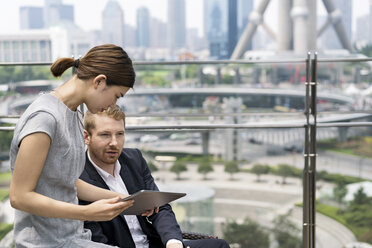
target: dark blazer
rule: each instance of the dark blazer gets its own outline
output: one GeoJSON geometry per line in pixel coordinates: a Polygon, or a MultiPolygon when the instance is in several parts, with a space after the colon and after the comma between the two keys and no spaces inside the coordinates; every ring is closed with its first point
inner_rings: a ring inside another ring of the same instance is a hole
{"type": "MultiPolygon", "coordinates": [[[[182,233],[170,205],[167,204],[161,207],[158,214],[154,214],[146,219],[146,217],[138,216],[137,217],[144,233],[147,235],[150,243],[149,248],[161,248],[165,247],[166,243],[169,239],[173,239],[182,240],[182,233]]],[[[137,149],[124,148],[118,160],[121,165],[121,169],[120,174],[129,193],[132,194],[142,189],[153,190],[158,190],[147,164],[139,150],[137,149]]],[[[99,222],[85,221],[84,226],[92,231],[92,240],[98,242],[128,248],[136,248],[124,217],[120,215],[109,221],[99,222]]],[[[109,188],[86,156],[86,163],[85,168],[80,178],[89,183],[102,188],[109,189],[109,188]]],[[[79,204],[89,204],[89,202],[79,201],[79,204]]]]}

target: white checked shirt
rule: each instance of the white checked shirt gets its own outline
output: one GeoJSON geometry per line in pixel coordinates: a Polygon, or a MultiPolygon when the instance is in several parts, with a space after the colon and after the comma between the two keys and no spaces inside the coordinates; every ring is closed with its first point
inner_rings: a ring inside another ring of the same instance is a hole
{"type": "MultiPolygon", "coordinates": [[[[107,185],[112,191],[124,194],[128,194],[127,189],[119,173],[121,168],[119,161],[116,161],[114,172],[114,176],[113,176],[102,169],[95,164],[90,157],[88,151],[88,158],[107,185]]],[[[136,247],[137,248],[149,248],[149,242],[146,234],[144,234],[137,218],[136,215],[124,215],[131,234],[136,247]]]]}

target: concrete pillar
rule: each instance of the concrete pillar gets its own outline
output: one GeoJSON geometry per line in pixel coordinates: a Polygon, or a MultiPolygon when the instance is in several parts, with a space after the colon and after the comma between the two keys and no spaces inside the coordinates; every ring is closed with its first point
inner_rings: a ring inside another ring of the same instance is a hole
{"type": "Polygon", "coordinates": [[[292,49],[292,41],[293,37],[292,26],[292,21],[290,16],[290,12],[292,7],[292,0],[280,0],[278,4],[278,24],[279,30],[277,35],[278,51],[287,51],[292,49]]]}
{"type": "Polygon", "coordinates": [[[338,132],[338,141],[343,142],[347,141],[347,134],[349,127],[339,127],[337,128],[338,132]]]}
{"type": "Polygon", "coordinates": [[[234,78],[234,84],[237,85],[241,84],[241,80],[239,67],[235,67],[237,68],[234,68],[235,73],[234,78]]]}
{"type": "Polygon", "coordinates": [[[307,39],[308,43],[308,47],[307,51],[311,51],[309,50],[316,51],[317,49],[317,1],[311,0],[307,0],[308,12],[308,23],[307,32],[308,36],[307,39]]]}
{"type": "Polygon", "coordinates": [[[204,83],[204,78],[203,67],[201,66],[198,67],[198,71],[199,85],[201,85],[201,87],[204,83]]]}
{"type": "Polygon", "coordinates": [[[217,67],[216,70],[215,85],[220,85],[222,80],[221,79],[221,68],[219,67],[217,67]]]}
{"type": "Polygon", "coordinates": [[[338,37],[343,48],[349,50],[349,51],[353,51],[353,49],[349,38],[346,32],[346,30],[343,24],[342,19],[342,14],[339,9],[337,9],[333,1],[334,0],[323,0],[323,3],[325,8],[328,13],[329,17],[331,20],[334,27],[335,32],[338,37]]]}
{"type": "Polygon", "coordinates": [[[202,134],[202,151],[204,156],[208,156],[209,154],[209,139],[210,135],[209,131],[204,131],[200,134],[202,134]]]}
{"type": "Polygon", "coordinates": [[[291,16],[293,20],[293,32],[294,36],[293,40],[294,44],[293,45],[295,54],[300,55],[306,55],[308,48],[308,29],[307,25],[308,21],[308,10],[307,1],[305,0],[294,0],[293,3],[293,7],[291,11],[291,16]]]}
{"type": "Polygon", "coordinates": [[[249,21],[240,38],[238,42],[230,59],[235,60],[243,57],[244,53],[247,49],[252,40],[254,34],[258,26],[262,23],[263,17],[262,17],[270,1],[271,0],[260,0],[259,4],[255,10],[250,14],[249,21]]]}

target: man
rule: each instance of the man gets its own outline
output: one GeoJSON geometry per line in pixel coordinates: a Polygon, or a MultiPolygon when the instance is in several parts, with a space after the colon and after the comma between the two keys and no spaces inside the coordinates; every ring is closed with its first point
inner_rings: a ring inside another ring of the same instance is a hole
{"type": "MultiPolygon", "coordinates": [[[[123,148],[125,131],[125,115],[117,105],[97,114],[87,112],[85,116],[84,123],[85,128],[84,133],[85,142],[88,148],[85,169],[80,178],[83,180],[96,186],[108,189],[125,194],[132,194],[142,189],[153,190],[158,190],[147,164],[138,149],[123,148]]],[[[228,248],[229,246],[224,240],[210,239],[186,241],[182,241],[182,233],[170,205],[166,204],[155,211],[155,213],[149,217],[131,215],[119,216],[110,221],[102,222],[85,222],[85,227],[92,231],[92,240],[112,245],[128,248],[180,248],[189,246],[191,248],[228,248]]],[[[81,201],[80,204],[89,204],[81,201]]]]}

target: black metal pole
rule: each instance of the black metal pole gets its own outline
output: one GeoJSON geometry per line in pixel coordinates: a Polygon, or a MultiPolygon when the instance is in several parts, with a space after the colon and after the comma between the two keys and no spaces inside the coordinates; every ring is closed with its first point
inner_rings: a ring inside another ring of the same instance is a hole
{"type": "Polygon", "coordinates": [[[312,78],[310,88],[311,86],[311,114],[313,121],[310,126],[310,156],[309,154],[310,164],[309,173],[310,189],[309,187],[310,193],[309,203],[310,207],[310,235],[310,244],[311,244],[310,248],[315,248],[315,241],[316,219],[316,155],[317,157],[316,149],[317,113],[317,53],[315,52],[311,67],[312,71],[312,78]]]}
{"type": "Polygon", "coordinates": [[[310,248],[310,240],[309,217],[309,208],[310,210],[309,203],[309,158],[310,151],[309,142],[309,128],[310,122],[309,118],[310,112],[310,102],[309,104],[310,99],[309,92],[310,85],[311,79],[310,81],[311,63],[311,55],[308,51],[306,62],[306,78],[305,91],[306,89],[305,98],[305,107],[304,112],[306,119],[306,123],[304,131],[305,138],[304,141],[304,159],[303,182],[303,248],[310,248]]]}

